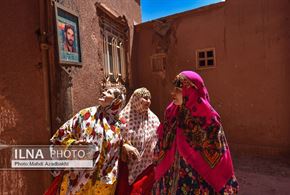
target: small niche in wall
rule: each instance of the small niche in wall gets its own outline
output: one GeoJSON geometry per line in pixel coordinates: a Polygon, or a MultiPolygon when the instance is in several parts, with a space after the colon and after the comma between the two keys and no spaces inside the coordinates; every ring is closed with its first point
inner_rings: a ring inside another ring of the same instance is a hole
{"type": "Polygon", "coordinates": [[[166,54],[164,53],[156,53],[158,54],[153,54],[151,57],[151,62],[152,72],[161,72],[165,71],[166,63],[166,54]]]}

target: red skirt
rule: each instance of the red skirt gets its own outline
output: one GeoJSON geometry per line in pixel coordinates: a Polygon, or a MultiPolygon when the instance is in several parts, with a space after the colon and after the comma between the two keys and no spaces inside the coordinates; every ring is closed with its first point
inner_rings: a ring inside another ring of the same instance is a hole
{"type": "Polygon", "coordinates": [[[128,180],[129,171],[128,168],[127,163],[120,161],[119,164],[119,169],[118,182],[115,194],[118,195],[147,195],[151,194],[151,192],[154,182],[155,182],[154,177],[154,167],[155,166],[151,165],[148,167],[136,178],[135,182],[131,185],[129,185],[128,180]]]}
{"type": "Polygon", "coordinates": [[[54,178],[54,179],[52,183],[49,188],[48,188],[44,194],[45,195],[56,195],[58,191],[60,184],[62,181],[63,173],[60,174],[54,178]]]}

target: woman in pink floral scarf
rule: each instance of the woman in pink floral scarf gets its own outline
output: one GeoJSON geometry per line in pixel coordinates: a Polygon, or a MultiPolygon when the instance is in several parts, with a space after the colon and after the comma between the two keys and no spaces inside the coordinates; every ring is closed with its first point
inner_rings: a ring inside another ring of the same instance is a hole
{"type": "Polygon", "coordinates": [[[208,194],[237,194],[238,190],[238,184],[234,174],[231,157],[228,145],[226,141],[219,114],[213,108],[210,104],[209,96],[202,79],[198,74],[192,71],[184,71],[176,76],[174,83],[174,89],[172,92],[173,101],[167,108],[165,112],[165,120],[163,124],[159,126],[158,131],[159,140],[155,151],[157,163],[155,170],[155,180],[157,181],[154,186],[154,194],[208,194]]]}

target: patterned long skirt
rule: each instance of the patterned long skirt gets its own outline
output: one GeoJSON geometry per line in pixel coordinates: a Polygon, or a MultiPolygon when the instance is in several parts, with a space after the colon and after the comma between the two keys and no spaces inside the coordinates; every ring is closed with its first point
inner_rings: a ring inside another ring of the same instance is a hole
{"type": "Polygon", "coordinates": [[[176,159],[174,164],[158,182],[154,185],[153,190],[153,195],[182,195],[180,194],[189,195],[228,195],[237,194],[238,190],[238,183],[235,177],[232,177],[227,183],[223,189],[219,192],[215,192],[214,189],[190,166],[176,151],[175,159],[176,159]]]}

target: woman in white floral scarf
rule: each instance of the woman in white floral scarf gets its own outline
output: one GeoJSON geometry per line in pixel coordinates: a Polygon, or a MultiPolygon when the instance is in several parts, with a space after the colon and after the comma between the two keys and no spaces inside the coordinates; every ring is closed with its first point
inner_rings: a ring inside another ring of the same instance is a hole
{"type": "Polygon", "coordinates": [[[128,103],[125,108],[121,111],[120,115],[121,121],[125,121],[126,125],[125,129],[122,133],[123,139],[127,141],[123,147],[122,158],[123,164],[121,161],[120,170],[120,174],[118,180],[118,187],[116,193],[121,195],[130,194],[144,194],[146,186],[143,186],[143,183],[149,178],[149,174],[153,173],[153,154],[157,139],[156,131],[160,123],[158,118],[149,108],[151,101],[151,95],[149,91],[145,88],[140,88],[135,90],[128,103]],[[126,149],[132,146],[137,149],[137,151],[126,149]]]}

